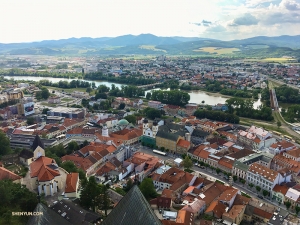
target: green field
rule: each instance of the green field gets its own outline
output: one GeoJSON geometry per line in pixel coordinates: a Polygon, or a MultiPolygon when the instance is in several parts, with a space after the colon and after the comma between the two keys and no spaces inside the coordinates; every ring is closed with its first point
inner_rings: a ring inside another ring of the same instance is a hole
{"type": "Polygon", "coordinates": [[[252,61],[257,62],[273,62],[277,63],[275,62],[280,63],[295,63],[296,61],[296,59],[286,58],[280,57],[282,58],[263,58],[259,59],[261,58],[246,59],[243,61],[248,62],[246,61],[254,62],[252,61]]]}
{"type": "Polygon", "coordinates": [[[72,98],[62,98],[61,101],[65,102],[69,102],[75,100],[72,98]]]}
{"type": "Polygon", "coordinates": [[[194,50],[192,51],[199,52],[207,52],[207,53],[220,55],[227,54],[231,54],[235,52],[240,51],[238,48],[227,48],[211,47],[204,47],[196,50],[194,50]]]}
{"type": "Polygon", "coordinates": [[[166,50],[161,49],[157,49],[154,45],[140,45],[139,48],[141,49],[145,49],[155,51],[161,51],[166,53],[166,50]]]}

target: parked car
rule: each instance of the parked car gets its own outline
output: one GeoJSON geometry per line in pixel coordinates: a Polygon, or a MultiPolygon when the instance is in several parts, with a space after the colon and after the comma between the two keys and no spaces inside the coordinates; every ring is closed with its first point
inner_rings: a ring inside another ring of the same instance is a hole
{"type": "Polygon", "coordinates": [[[258,198],[263,199],[263,196],[259,195],[258,194],[258,198]]]}
{"type": "Polygon", "coordinates": [[[161,214],[162,213],[162,209],[159,209],[159,213],[161,214]]]}
{"type": "Polygon", "coordinates": [[[201,169],[205,169],[205,167],[204,166],[200,166],[201,169]]]}

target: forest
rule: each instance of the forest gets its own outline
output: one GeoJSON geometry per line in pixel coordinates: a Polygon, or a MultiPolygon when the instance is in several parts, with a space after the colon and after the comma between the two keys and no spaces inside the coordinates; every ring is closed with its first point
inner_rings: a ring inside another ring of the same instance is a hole
{"type": "Polygon", "coordinates": [[[199,110],[195,111],[194,116],[195,116],[200,119],[202,118],[206,118],[212,120],[227,122],[235,124],[238,124],[240,120],[239,117],[233,114],[228,113],[220,111],[215,111],[203,109],[197,109],[199,110]]]}
{"type": "Polygon", "coordinates": [[[154,90],[151,95],[151,99],[155,101],[159,101],[163,103],[168,104],[182,106],[186,105],[189,101],[190,99],[190,95],[186,92],[184,92],[177,90],[164,91],[160,90],[154,90]]]}
{"type": "Polygon", "coordinates": [[[275,88],[277,99],[279,101],[285,103],[300,103],[300,99],[299,90],[289,87],[287,85],[283,85],[275,88]]]}

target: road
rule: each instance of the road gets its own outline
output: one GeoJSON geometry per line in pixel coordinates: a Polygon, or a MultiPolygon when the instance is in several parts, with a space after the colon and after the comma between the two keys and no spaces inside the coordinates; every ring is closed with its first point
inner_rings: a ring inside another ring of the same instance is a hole
{"type": "MultiPolygon", "coordinates": [[[[267,203],[272,205],[277,208],[279,207],[285,210],[286,210],[285,206],[281,206],[276,203],[265,198],[263,200],[257,198],[257,193],[247,188],[247,184],[244,185],[240,183],[233,182],[233,187],[234,187],[247,194],[253,198],[262,203],[267,203]]],[[[228,180],[225,179],[223,174],[221,172],[219,175],[214,172],[214,173],[209,169],[202,169],[197,166],[193,166],[192,168],[195,172],[207,177],[207,179],[212,181],[216,180],[216,179],[221,181],[228,185],[228,180]]],[[[173,154],[169,154],[166,156],[159,155],[152,152],[153,149],[143,146],[138,146],[136,145],[135,149],[138,151],[146,153],[150,155],[153,155],[158,157],[163,160],[173,159],[179,157],[181,156],[173,156],[173,154]]],[[[255,189],[254,186],[253,189],[255,189]]]]}

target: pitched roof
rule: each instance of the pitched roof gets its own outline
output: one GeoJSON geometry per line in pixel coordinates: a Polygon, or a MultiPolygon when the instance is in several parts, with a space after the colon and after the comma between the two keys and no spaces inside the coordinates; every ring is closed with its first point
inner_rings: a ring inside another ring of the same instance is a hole
{"type": "Polygon", "coordinates": [[[45,149],[44,145],[39,136],[37,135],[36,135],[32,145],[31,148],[31,149],[35,150],[39,145],[42,149],[45,149]]]}
{"type": "Polygon", "coordinates": [[[185,148],[189,148],[191,144],[190,142],[186,140],[181,139],[177,142],[177,146],[179,146],[185,148]]]}
{"type": "Polygon", "coordinates": [[[224,216],[228,218],[230,218],[234,220],[236,217],[240,215],[245,208],[247,206],[243,205],[233,205],[233,207],[231,208],[229,212],[224,212],[223,215],[224,216]]]}
{"type": "Polygon", "coordinates": [[[214,216],[214,217],[221,218],[223,213],[225,212],[226,206],[222,203],[217,201],[213,201],[206,210],[205,213],[212,212],[213,212],[214,216]]]}
{"type": "Polygon", "coordinates": [[[273,182],[276,178],[278,176],[278,172],[261,165],[257,163],[254,163],[250,165],[248,171],[249,172],[256,174],[260,174],[262,176],[266,179],[273,182]]]}
{"type": "Polygon", "coordinates": [[[276,184],[273,189],[273,192],[279,192],[283,194],[283,195],[287,195],[286,194],[288,190],[290,188],[284,185],[280,185],[276,184]]]}
{"type": "Polygon", "coordinates": [[[139,189],[135,184],[131,189],[119,202],[116,206],[102,223],[102,225],[110,225],[114,224],[123,225],[133,224],[154,225],[160,225],[162,224],[155,214],[151,208],[149,204],[139,189]]]}
{"type": "Polygon", "coordinates": [[[55,224],[64,225],[71,225],[73,224],[69,222],[59,214],[58,214],[44,204],[38,203],[35,209],[34,208],[34,212],[41,212],[43,213],[42,216],[31,216],[28,221],[27,224],[28,225],[51,225],[55,224]]]}
{"type": "Polygon", "coordinates": [[[256,207],[254,207],[253,214],[255,214],[255,215],[263,218],[270,219],[272,216],[272,214],[261,209],[256,207]]]}
{"type": "Polygon", "coordinates": [[[3,167],[0,167],[0,180],[9,179],[14,181],[20,179],[21,179],[21,177],[10,171],[3,167]]]}
{"type": "Polygon", "coordinates": [[[30,164],[30,176],[33,177],[37,177],[38,179],[38,181],[49,181],[60,175],[59,171],[57,170],[57,166],[55,160],[44,156],[42,156],[40,157],[30,164]]]}
{"type": "Polygon", "coordinates": [[[66,181],[65,193],[70,193],[78,191],[76,189],[76,185],[78,181],[79,177],[79,173],[69,173],[71,174],[67,174],[66,181]]]}

